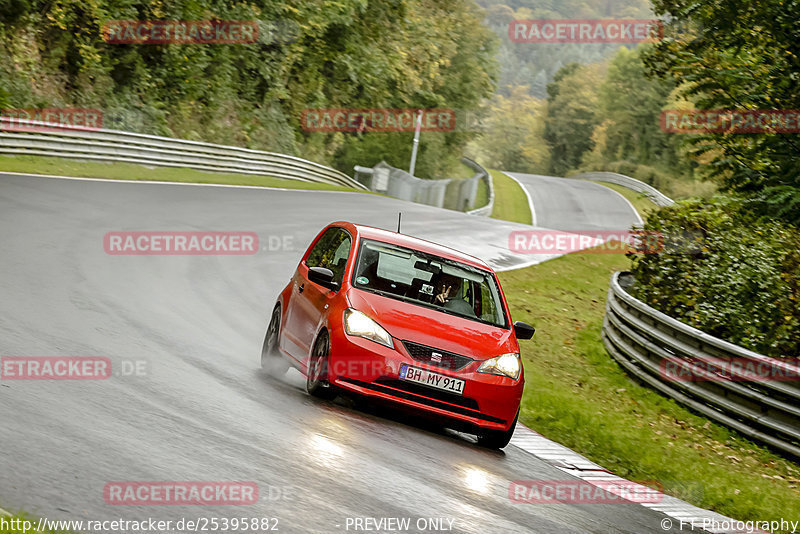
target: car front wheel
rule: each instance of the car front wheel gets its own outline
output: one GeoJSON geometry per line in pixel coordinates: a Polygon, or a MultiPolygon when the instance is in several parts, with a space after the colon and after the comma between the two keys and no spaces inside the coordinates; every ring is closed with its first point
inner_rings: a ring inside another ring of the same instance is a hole
{"type": "Polygon", "coordinates": [[[499,430],[485,430],[477,435],[478,440],[478,444],[484,447],[494,449],[501,449],[508,445],[513,434],[516,426],[519,414],[519,410],[509,429],[505,431],[499,430]]]}
{"type": "Polygon", "coordinates": [[[266,334],[262,348],[261,361],[261,367],[273,374],[278,375],[284,374],[288,369],[289,365],[280,354],[278,347],[278,337],[280,328],[281,316],[281,311],[280,306],[276,306],[273,312],[266,334]]]}
{"type": "Polygon", "coordinates": [[[307,390],[310,395],[320,398],[329,400],[335,398],[337,395],[336,389],[328,382],[329,356],[329,338],[327,332],[323,331],[317,338],[314,344],[308,366],[307,373],[307,390]]]}

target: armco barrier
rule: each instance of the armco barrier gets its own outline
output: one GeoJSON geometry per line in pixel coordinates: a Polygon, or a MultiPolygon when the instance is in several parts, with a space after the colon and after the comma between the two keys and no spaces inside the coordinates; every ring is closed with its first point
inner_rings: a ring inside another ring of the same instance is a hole
{"type": "Polygon", "coordinates": [[[184,167],[205,171],[269,176],[307,182],[319,182],[360,189],[365,189],[362,185],[341,172],[323,165],[292,156],[229,146],[106,129],[92,129],[6,117],[0,117],[0,154],[60,157],[85,160],[132,163],[151,166],[184,167]]]}
{"type": "Polygon", "coordinates": [[[488,171],[479,164],[470,158],[465,157],[461,159],[465,165],[469,166],[475,170],[476,174],[472,179],[482,180],[486,183],[488,194],[488,203],[484,206],[468,211],[469,214],[483,216],[490,216],[493,210],[494,202],[494,191],[492,178],[488,171]]]}
{"type": "MultiPolygon", "coordinates": [[[[800,368],[786,362],[780,362],[709,335],[672,318],[654,309],[632,296],[624,289],[634,282],[631,274],[617,272],[612,276],[602,331],[603,341],[609,353],[626,371],[657,390],[694,410],[755,440],[760,441],[800,459],[800,381],[747,381],[729,380],[675,381],[665,378],[663,370],[665,361],[680,358],[697,365],[697,372],[717,368],[721,360],[749,361],[755,363],[768,363],[781,369],[789,376],[799,376],[800,368]]],[[[730,376],[737,377],[735,366],[726,366],[725,371],[734,373],[730,376]]]]}
{"type": "Polygon", "coordinates": [[[588,172],[571,176],[570,178],[593,181],[598,181],[612,183],[626,187],[634,191],[644,194],[658,206],[668,206],[674,204],[673,200],[662,193],[655,188],[641,181],[621,174],[609,172],[588,172]]]}
{"type": "Polygon", "coordinates": [[[370,190],[395,198],[438,207],[461,211],[465,211],[475,200],[479,181],[484,180],[487,185],[489,202],[486,206],[466,212],[475,215],[488,216],[493,208],[494,196],[493,186],[489,173],[475,161],[464,157],[461,162],[476,171],[470,179],[423,179],[413,176],[401,169],[395,168],[382,161],[371,168],[358,165],[354,167],[355,179],[370,190]]]}

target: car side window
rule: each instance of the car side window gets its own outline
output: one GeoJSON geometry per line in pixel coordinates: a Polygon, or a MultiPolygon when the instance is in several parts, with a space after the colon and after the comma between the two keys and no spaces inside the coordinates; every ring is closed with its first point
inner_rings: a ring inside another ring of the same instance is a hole
{"type": "Polygon", "coordinates": [[[322,267],[330,269],[334,274],[334,281],[341,285],[347,261],[352,244],[352,240],[348,232],[340,228],[329,228],[321,237],[315,245],[306,260],[307,267],[322,267]]]}
{"type": "Polygon", "coordinates": [[[492,297],[491,292],[488,286],[483,283],[480,287],[481,299],[480,297],[481,307],[481,318],[485,320],[494,320],[498,316],[498,312],[496,308],[495,303],[492,297]]]}

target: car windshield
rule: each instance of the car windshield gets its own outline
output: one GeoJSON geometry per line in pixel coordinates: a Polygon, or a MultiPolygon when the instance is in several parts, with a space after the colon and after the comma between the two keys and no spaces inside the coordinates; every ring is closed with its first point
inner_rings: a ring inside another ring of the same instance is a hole
{"type": "Polygon", "coordinates": [[[509,326],[497,283],[492,273],[455,261],[392,244],[364,238],[361,242],[356,266],[353,276],[353,285],[358,288],[446,313],[505,328],[509,326]]]}

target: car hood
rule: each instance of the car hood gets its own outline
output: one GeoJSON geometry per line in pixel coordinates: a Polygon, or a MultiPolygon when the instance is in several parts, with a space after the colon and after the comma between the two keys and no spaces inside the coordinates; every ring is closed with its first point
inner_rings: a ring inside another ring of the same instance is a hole
{"type": "Polygon", "coordinates": [[[482,360],[506,353],[520,351],[510,329],[506,329],[449,314],[422,306],[384,296],[367,291],[351,289],[346,296],[350,306],[372,317],[396,339],[417,343],[470,357],[477,360],[482,360]]]}

